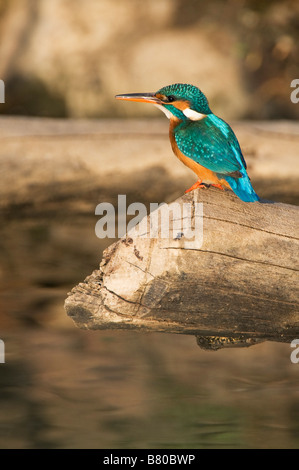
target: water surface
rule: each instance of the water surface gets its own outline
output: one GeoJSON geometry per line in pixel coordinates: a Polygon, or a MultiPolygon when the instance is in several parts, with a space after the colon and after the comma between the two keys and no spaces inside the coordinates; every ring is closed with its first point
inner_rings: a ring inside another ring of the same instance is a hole
{"type": "Polygon", "coordinates": [[[291,349],[289,344],[265,343],[249,348],[209,352],[201,350],[192,336],[116,331],[80,331],[66,315],[63,305],[68,291],[98,267],[103,248],[112,242],[98,240],[94,235],[95,217],[80,216],[60,219],[50,215],[44,217],[2,218],[0,231],[1,297],[0,338],[4,340],[6,349],[5,364],[0,364],[0,448],[148,448],[299,448],[299,364],[293,364],[290,359],[291,349]]]}

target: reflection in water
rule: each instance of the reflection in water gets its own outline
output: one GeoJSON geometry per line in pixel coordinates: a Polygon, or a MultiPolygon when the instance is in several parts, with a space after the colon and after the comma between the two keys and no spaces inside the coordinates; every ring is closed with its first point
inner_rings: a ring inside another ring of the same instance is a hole
{"type": "Polygon", "coordinates": [[[206,352],[197,347],[195,337],[187,336],[116,331],[86,331],[77,329],[65,313],[63,305],[67,292],[98,266],[103,248],[112,242],[98,240],[94,234],[95,219],[87,217],[73,220],[7,220],[1,222],[1,281],[2,286],[0,336],[6,347],[6,364],[0,364],[0,448],[247,448],[299,448],[299,364],[292,364],[290,360],[291,347],[287,344],[265,343],[251,348],[206,352]]]}

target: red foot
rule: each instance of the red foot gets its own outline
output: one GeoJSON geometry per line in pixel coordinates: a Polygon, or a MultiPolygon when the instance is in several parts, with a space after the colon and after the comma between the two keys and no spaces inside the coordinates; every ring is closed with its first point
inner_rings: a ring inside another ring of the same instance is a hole
{"type": "Polygon", "coordinates": [[[212,184],[209,186],[212,186],[218,188],[222,190],[224,190],[224,189],[221,184],[212,184]]]}
{"type": "Polygon", "coordinates": [[[199,180],[190,187],[189,189],[185,190],[185,193],[187,193],[194,190],[199,188],[200,189],[206,188],[208,187],[204,184],[203,184],[201,179],[199,180]]]}

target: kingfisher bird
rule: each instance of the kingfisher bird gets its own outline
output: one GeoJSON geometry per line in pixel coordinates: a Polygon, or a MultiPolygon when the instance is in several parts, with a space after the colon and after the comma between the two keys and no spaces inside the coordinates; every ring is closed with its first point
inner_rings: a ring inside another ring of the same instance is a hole
{"type": "Polygon", "coordinates": [[[230,189],[242,200],[246,202],[260,201],[252,186],[246,170],[247,166],[238,141],[231,127],[222,119],[216,116],[211,110],[207,99],[203,92],[194,85],[179,83],[163,87],[154,93],[135,93],[116,95],[115,98],[121,100],[128,100],[153,104],[163,111],[170,120],[169,137],[174,154],[197,175],[198,181],[184,192],[188,192],[198,188],[203,188],[214,186],[220,189],[230,189]]]}

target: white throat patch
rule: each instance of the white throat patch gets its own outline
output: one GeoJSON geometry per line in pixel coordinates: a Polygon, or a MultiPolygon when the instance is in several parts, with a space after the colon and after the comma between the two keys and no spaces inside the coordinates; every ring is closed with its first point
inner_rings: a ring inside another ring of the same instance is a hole
{"type": "Polygon", "coordinates": [[[190,108],[187,108],[183,110],[184,115],[190,119],[190,120],[195,121],[200,120],[206,117],[206,115],[195,111],[190,108]]]}
{"type": "Polygon", "coordinates": [[[171,119],[173,116],[171,112],[166,108],[162,105],[158,104],[153,104],[162,111],[163,111],[165,115],[166,115],[168,119],[171,119]]]}

